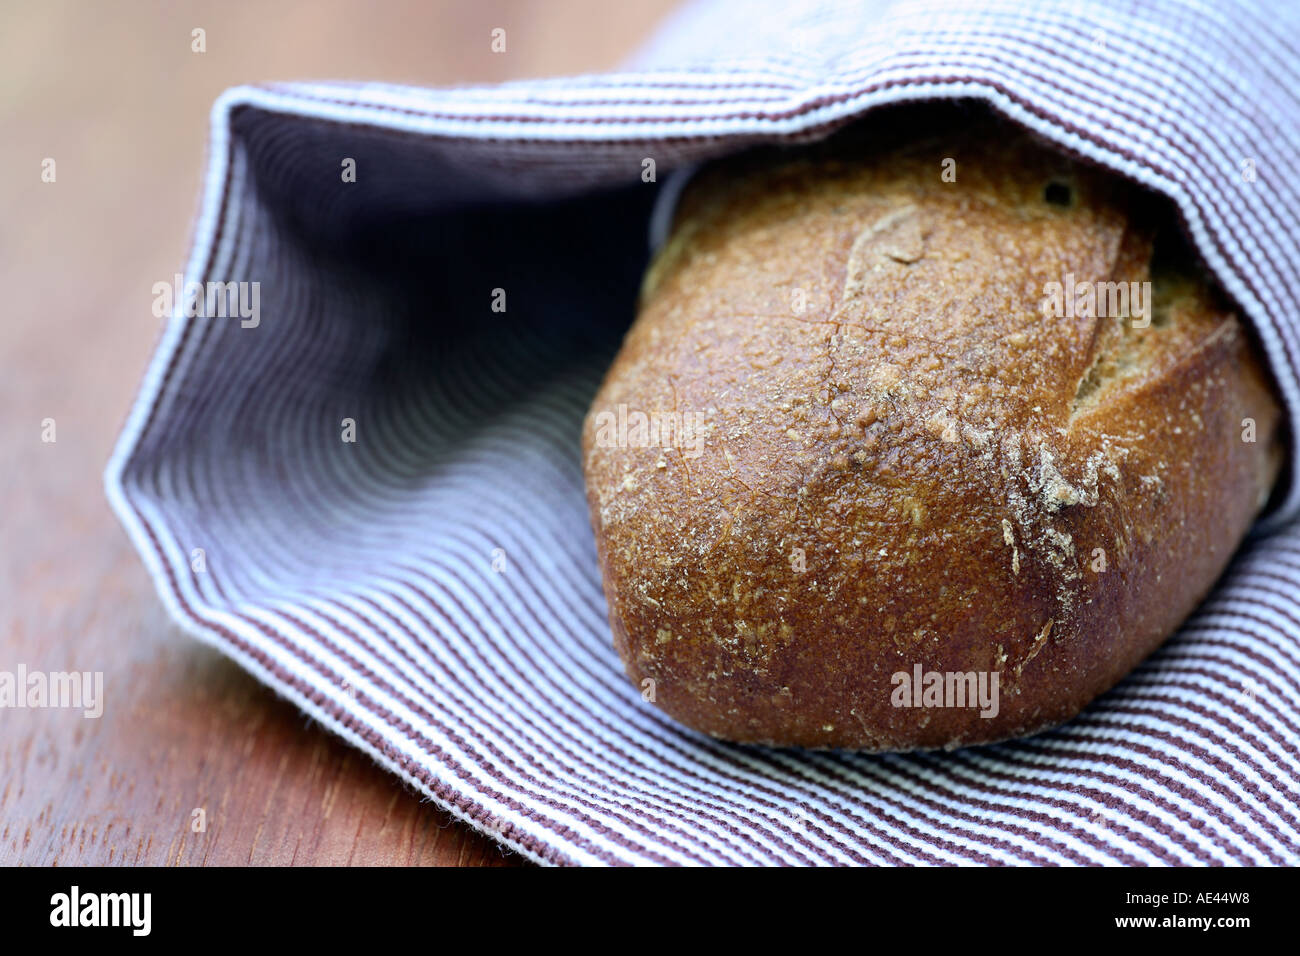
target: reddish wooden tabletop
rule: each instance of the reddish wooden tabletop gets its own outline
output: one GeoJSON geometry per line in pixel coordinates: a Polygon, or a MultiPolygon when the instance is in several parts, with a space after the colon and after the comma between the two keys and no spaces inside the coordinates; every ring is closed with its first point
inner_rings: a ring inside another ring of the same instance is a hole
{"type": "Polygon", "coordinates": [[[152,285],[182,268],[198,189],[209,104],[228,85],[269,80],[358,78],[438,86],[614,68],[673,6],[674,0],[419,1],[278,0],[259,4],[132,2],[101,4],[10,0],[0,32],[0,282],[9,308],[0,328],[0,620],[0,671],[103,671],[105,708],[98,720],[68,710],[0,709],[0,864],[404,864],[499,865],[521,862],[416,795],[216,653],[184,636],[167,618],[140,563],[105,502],[100,476],[161,326],[151,313],[152,285]],[[507,29],[507,53],[490,52],[492,28],[507,29]],[[190,49],[195,28],[205,30],[206,52],[190,49]],[[55,182],[41,181],[45,159],[54,159],[55,182]],[[192,833],[195,810],[202,810],[207,830],[192,833]],[[46,419],[54,420],[54,442],[42,441],[46,419]]]}

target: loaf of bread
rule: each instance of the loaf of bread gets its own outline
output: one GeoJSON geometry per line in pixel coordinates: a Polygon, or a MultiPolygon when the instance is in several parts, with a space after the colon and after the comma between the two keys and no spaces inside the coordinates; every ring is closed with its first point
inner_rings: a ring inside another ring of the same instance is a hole
{"type": "Polygon", "coordinates": [[[878,123],[816,145],[753,151],[701,170],[681,196],[671,234],[645,278],[638,316],[594,401],[583,431],[585,478],[615,645],[643,697],[692,729],[740,743],[879,751],[949,748],[1031,734],[1070,719],[1168,638],[1208,592],[1268,498],[1283,458],[1281,410],[1255,343],[1204,273],[1163,203],[989,115],[964,111],[946,125],[878,123]]]}

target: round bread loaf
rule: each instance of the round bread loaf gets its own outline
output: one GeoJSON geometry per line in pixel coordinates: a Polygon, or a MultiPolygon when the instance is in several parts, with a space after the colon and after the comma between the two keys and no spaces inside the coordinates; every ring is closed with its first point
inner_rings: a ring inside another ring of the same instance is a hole
{"type": "Polygon", "coordinates": [[[680,201],[671,236],[647,274],[638,316],[592,405],[584,429],[585,476],[615,645],[642,695],[688,727],[740,743],[885,751],[954,747],[1029,734],[1070,719],[1168,637],[1208,592],[1267,499],[1281,463],[1281,417],[1274,390],[1247,332],[1203,276],[1162,204],[1097,169],[1072,161],[1004,122],[966,113],[940,135],[897,135],[885,149],[880,125],[817,145],[749,153],[711,166],[695,177],[680,201]]]}

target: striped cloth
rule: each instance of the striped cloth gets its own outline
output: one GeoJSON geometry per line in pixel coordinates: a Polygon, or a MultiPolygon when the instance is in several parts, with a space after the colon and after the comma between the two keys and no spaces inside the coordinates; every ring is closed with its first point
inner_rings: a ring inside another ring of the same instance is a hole
{"type": "Polygon", "coordinates": [[[324,83],[233,89],[213,109],[209,170],[185,281],[258,283],[257,307],[242,318],[192,317],[178,300],[105,478],[109,496],[177,621],[452,813],[537,861],[559,864],[1297,864],[1300,856],[1300,482],[1259,528],[1211,598],[1155,656],[1066,727],[1027,740],[948,753],[872,756],[735,747],[685,730],[641,700],[612,649],[579,466],[579,422],[626,324],[646,253],[645,228],[658,187],[640,180],[645,157],[665,173],[756,142],[813,140],[878,105],[930,98],[976,98],[1070,150],[1171,197],[1208,262],[1258,330],[1292,415],[1300,410],[1300,131],[1299,21],[1295,7],[1241,2],[772,3],[698,4],[678,14],[625,74],[452,90],[324,83]]]}

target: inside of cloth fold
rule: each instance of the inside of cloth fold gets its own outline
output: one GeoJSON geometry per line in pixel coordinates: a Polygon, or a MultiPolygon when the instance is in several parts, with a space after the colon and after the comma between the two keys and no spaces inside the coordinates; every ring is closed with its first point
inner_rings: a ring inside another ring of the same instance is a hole
{"type": "Polygon", "coordinates": [[[372,134],[360,140],[347,127],[290,123],[295,136],[275,150],[273,136],[236,139],[230,170],[246,187],[232,191],[205,281],[257,284],[257,322],[217,317],[192,319],[170,374],[177,383],[142,438],[123,480],[185,555],[202,548],[206,570],[191,582],[205,604],[229,608],[297,595],[363,591],[424,562],[458,565],[485,587],[510,589],[517,575],[481,573],[495,562],[564,569],[586,626],[605,637],[604,608],[581,475],[580,428],[590,400],[631,321],[648,254],[647,225],[658,187],[629,176],[629,185],[550,200],[507,198],[491,174],[472,186],[465,169],[442,165],[419,138],[372,134]],[[341,181],[339,156],[356,159],[357,182],[341,181]]]}

